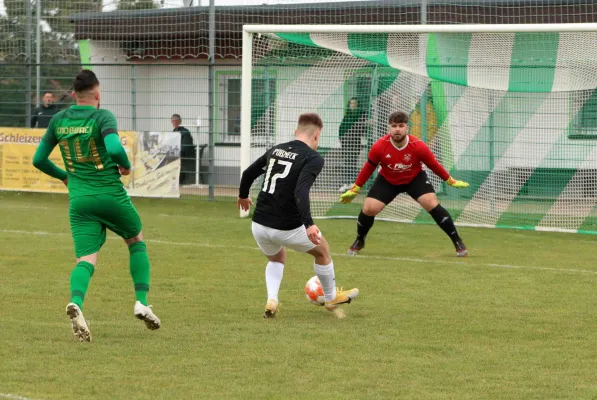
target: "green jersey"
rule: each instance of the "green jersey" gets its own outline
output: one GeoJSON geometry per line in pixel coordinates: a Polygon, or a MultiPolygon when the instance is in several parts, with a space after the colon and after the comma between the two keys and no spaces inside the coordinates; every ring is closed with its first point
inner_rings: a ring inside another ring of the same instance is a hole
{"type": "Polygon", "coordinates": [[[120,174],[117,166],[108,153],[104,141],[105,136],[111,134],[117,134],[117,122],[115,117],[110,111],[89,106],[75,105],[58,113],[53,117],[42,140],[52,146],[59,145],[67,174],[69,193],[70,197],[119,192],[123,190],[123,185],[120,179],[120,174]]]}

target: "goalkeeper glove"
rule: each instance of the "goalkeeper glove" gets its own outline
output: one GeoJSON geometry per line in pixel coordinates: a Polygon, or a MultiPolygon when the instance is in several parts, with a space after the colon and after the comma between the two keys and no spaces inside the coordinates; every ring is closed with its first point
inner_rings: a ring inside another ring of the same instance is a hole
{"type": "Polygon", "coordinates": [[[361,188],[355,184],[352,185],[351,189],[350,189],[340,196],[340,202],[344,204],[349,203],[351,203],[354,198],[359,194],[361,188]]]}
{"type": "Polygon", "coordinates": [[[456,180],[450,176],[446,183],[451,186],[459,189],[468,187],[469,185],[467,182],[456,180]]]}

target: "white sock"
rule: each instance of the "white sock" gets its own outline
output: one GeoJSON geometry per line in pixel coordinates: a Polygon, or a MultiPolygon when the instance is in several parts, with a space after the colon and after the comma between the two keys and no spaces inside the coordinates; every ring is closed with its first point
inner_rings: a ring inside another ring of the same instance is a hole
{"type": "Polygon", "coordinates": [[[284,264],[277,262],[273,262],[269,261],[267,265],[265,271],[266,284],[268,295],[268,300],[271,299],[275,300],[278,304],[278,294],[283,275],[284,268],[284,264]]]}
{"type": "Polygon", "coordinates": [[[335,298],[336,294],[335,279],[334,266],[333,261],[326,265],[321,265],[314,262],[314,270],[319,279],[324,293],[325,301],[331,301],[335,298]]]}

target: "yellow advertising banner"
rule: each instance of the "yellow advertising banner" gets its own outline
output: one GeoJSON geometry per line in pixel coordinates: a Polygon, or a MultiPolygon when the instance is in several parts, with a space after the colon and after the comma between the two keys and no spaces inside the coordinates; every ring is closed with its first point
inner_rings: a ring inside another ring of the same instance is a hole
{"type": "MultiPolygon", "coordinates": [[[[44,174],[32,165],[33,157],[44,133],[46,129],[12,128],[0,128],[0,190],[28,191],[60,193],[67,193],[67,189],[62,182],[44,174]]],[[[62,159],[59,148],[56,147],[49,158],[56,164],[64,168],[62,159]]]]}
{"type": "MultiPolygon", "coordinates": [[[[125,188],[131,196],[150,197],[179,197],[180,149],[180,135],[176,132],[147,132],[121,131],[119,134],[121,142],[126,151],[132,166],[131,174],[121,178],[125,188]]],[[[6,128],[0,127],[0,190],[27,191],[57,193],[68,193],[67,189],[63,183],[42,173],[32,165],[33,156],[46,129],[14,128],[6,128]]],[[[64,164],[58,145],[49,157],[59,168],[64,168],[64,164]]]]}
{"type": "Polygon", "coordinates": [[[129,155],[133,168],[130,177],[123,177],[123,183],[131,196],[152,197],[179,197],[179,177],[181,165],[180,154],[181,145],[180,134],[176,132],[128,132],[120,135],[122,144],[129,155]]]}

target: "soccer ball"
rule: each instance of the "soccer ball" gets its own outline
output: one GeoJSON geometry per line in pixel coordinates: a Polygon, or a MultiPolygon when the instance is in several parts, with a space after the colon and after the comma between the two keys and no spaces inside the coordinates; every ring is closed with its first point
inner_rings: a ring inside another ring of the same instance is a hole
{"type": "Polygon", "coordinates": [[[322,287],[318,277],[313,275],[307,282],[305,286],[305,294],[307,298],[311,303],[316,305],[323,306],[325,303],[323,288],[322,287]]]}

